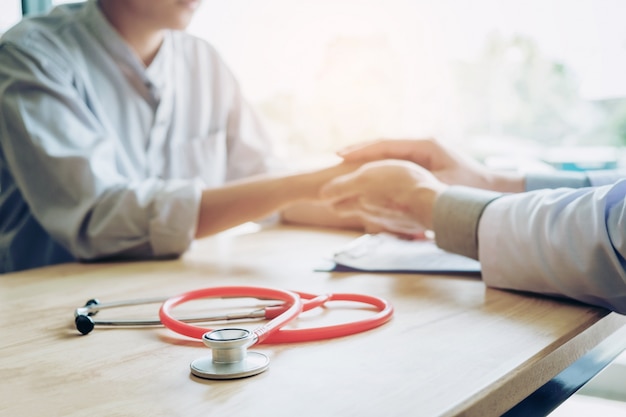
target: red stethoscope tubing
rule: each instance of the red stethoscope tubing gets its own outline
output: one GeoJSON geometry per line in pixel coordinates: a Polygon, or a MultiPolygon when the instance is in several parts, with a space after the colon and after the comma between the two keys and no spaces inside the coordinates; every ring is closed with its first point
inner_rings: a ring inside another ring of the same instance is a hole
{"type": "MultiPolygon", "coordinates": [[[[313,341],[341,337],[366,331],[379,326],[389,321],[393,313],[393,307],[384,300],[376,297],[358,294],[334,294],[318,295],[263,287],[245,286],[226,286],[224,287],[214,287],[190,291],[166,300],[162,305],[159,311],[159,317],[164,326],[177,333],[196,339],[202,339],[203,335],[213,329],[196,326],[182,322],[172,317],[171,312],[173,308],[185,302],[197,299],[216,297],[250,297],[283,301],[288,308],[264,325],[253,331],[257,338],[257,344],[292,343],[313,341]],[[322,306],[329,301],[348,301],[368,304],[373,306],[377,309],[377,313],[368,318],[347,323],[312,328],[290,329],[282,328],[288,323],[298,317],[301,312],[322,306]]],[[[279,308],[284,309],[284,305],[279,308]]]]}

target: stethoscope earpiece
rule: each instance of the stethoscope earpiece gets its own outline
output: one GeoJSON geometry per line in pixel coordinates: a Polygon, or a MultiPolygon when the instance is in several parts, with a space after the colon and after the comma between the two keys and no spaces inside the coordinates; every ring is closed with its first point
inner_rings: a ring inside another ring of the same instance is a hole
{"type": "Polygon", "coordinates": [[[85,307],[89,308],[88,316],[92,316],[98,313],[98,310],[93,310],[92,311],[91,306],[99,305],[100,303],[98,299],[90,299],[85,303],[85,307]]]}
{"type": "Polygon", "coordinates": [[[95,322],[91,317],[98,313],[98,309],[92,309],[92,306],[96,306],[100,304],[97,299],[89,299],[82,308],[76,309],[75,314],[75,324],[77,329],[81,334],[85,335],[89,333],[93,330],[95,326],[95,322]]]}
{"type": "Polygon", "coordinates": [[[93,319],[88,315],[77,315],[75,318],[75,324],[77,329],[81,334],[85,335],[91,332],[95,328],[95,323],[93,319]]]}

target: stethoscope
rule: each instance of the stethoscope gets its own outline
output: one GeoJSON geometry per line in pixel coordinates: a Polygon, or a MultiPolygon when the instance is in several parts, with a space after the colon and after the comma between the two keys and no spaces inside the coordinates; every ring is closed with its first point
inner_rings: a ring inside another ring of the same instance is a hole
{"type": "Polygon", "coordinates": [[[83,334],[87,334],[93,330],[95,326],[143,326],[162,325],[177,333],[200,340],[211,349],[211,354],[193,361],[190,366],[191,373],[198,377],[208,379],[235,379],[256,375],[269,368],[269,358],[260,352],[248,352],[249,347],[256,344],[291,343],[311,341],[341,337],[367,331],[388,322],[393,314],[393,309],[389,303],[380,298],[367,295],[348,293],[340,293],[319,295],[264,287],[246,286],[225,286],[208,288],[191,291],[169,298],[158,298],[122,301],[109,303],[101,303],[96,299],[91,299],[82,307],[77,308],[74,313],[76,328],[83,334]],[[329,301],[346,301],[372,305],[378,312],[365,319],[334,325],[311,328],[285,329],[284,326],[298,317],[300,313],[319,307],[325,307],[329,301]],[[283,304],[267,306],[250,312],[206,317],[173,318],[171,312],[174,308],[186,302],[207,298],[256,298],[260,300],[279,300],[283,304]],[[162,303],[159,312],[159,320],[96,320],[92,317],[101,309],[137,305],[149,303],[162,303]],[[241,328],[231,328],[211,329],[193,325],[193,323],[239,319],[260,319],[270,320],[253,331],[241,328]]]}

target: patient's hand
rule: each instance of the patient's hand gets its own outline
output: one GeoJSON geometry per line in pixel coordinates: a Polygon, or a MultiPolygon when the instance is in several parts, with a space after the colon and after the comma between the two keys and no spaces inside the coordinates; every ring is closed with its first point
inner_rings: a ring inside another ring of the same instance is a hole
{"type": "Polygon", "coordinates": [[[362,162],[348,162],[344,161],[337,164],[296,175],[297,179],[293,184],[291,188],[302,198],[313,200],[319,200],[321,188],[327,183],[332,180],[343,175],[353,172],[363,164],[362,162]]]}
{"type": "Polygon", "coordinates": [[[448,187],[435,178],[432,173],[411,162],[395,160],[382,160],[368,163],[345,175],[333,179],[322,188],[320,196],[327,201],[339,216],[356,216],[371,225],[390,232],[407,236],[423,236],[425,232],[432,229],[433,208],[436,198],[448,187]]]}

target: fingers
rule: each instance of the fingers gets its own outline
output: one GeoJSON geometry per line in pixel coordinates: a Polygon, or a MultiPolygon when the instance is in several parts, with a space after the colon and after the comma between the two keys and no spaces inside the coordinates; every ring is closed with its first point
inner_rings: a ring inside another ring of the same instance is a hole
{"type": "Polygon", "coordinates": [[[368,227],[368,229],[377,232],[385,231],[407,238],[423,238],[426,233],[426,229],[418,222],[408,217],[403,213],[398,212],[391,214],[389,212],[383,213],[376,210],[372,210],[361,205],[361,210],[353,213],[359,216],[368,227]]]}
{"type": "Polygon", "coordinates": [[[405,231],[400,231],[390,230],[386,229],[383,225],[379,224],[374,221],[370,220],[362,219],[362,223],[364,224],[364,232],[368,234],[388,233],[396,236],[402,239],[409,240],[421,240],[428,239],[427,231],[417,231],[413,233],[408,233],[405,231]]]}
{"type": "Polygon", "coordinates": [[[380,140],[350,146],[339,151],[337,154],[347,161],[368,161],[380,159],[403,159],[410,154],[413,141],[405,140],[380,140]]]}
{"type": "Polygon", "coordinates": [[[371,159],[365,157],[368,153],[375,152],[370,148],[375,148],[380,146],[381,141],[366,141],[345,147],[336,153],[346,161],[357,160],[364,160],[371,159]]]}
{"type": "Polygon", "coordinates": [[[361,219],[364,225],[364,229],[365,233],[371,234],[375,234],[385,232],[385,228],[380,225],[374,222],[369,221],[365,219],[361,219]]]}
{"type": "Polygon", "coordinates": [[[350,146],[339,151],[336,153],[346,161],[369,161],[383,159],[395,159],[408,160],[419,164],[425,166],[432,156],[434,140],[430,139],[415,139],[411,140],[403,139],[388,139],[362,143],[350,146]]]}
{"type": "Polygon", "coordinates": [[[340,200],[336,200],[329,204],[332,210],[341,217],[357,217],[361,219],[367,233],[378,233],[384,231],[393,233],[406,238],[423,238],[425,231],[424,227],[406,211],[398,208],[387,207],[379,201],[369,201],[366,196],[360,195],[351,195],[351,196],[340,200]]]}

